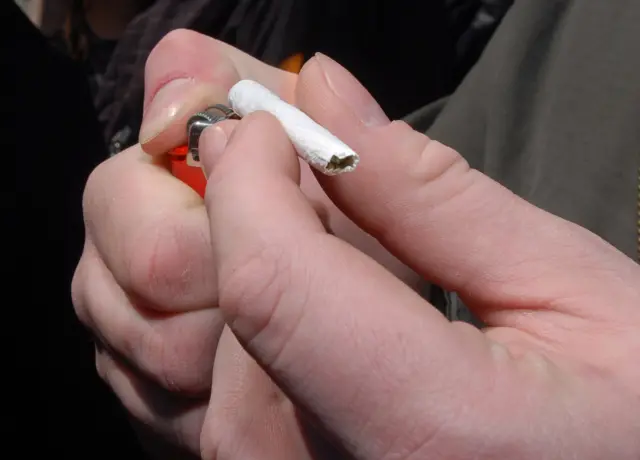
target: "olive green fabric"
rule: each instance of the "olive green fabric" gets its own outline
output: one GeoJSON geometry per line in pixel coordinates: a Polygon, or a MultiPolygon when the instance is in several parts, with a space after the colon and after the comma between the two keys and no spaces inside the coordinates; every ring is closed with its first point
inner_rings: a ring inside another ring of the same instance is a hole
{"type": "MultiPolygon", "coordinates": [[[[446,102],[427,107],[408,117],[408,121],[417,129],[426,130],[431,137],[455,148],[476,168],[484,172],[533,204],[585,227],[599,235],[632,258],[637,258],[637,175],[640,153],[640,3],[636,0],[516,0],[479,61],[458,89],[446,102]]],[[[537,229],[531,228],[532,243],[537,229]]]]}

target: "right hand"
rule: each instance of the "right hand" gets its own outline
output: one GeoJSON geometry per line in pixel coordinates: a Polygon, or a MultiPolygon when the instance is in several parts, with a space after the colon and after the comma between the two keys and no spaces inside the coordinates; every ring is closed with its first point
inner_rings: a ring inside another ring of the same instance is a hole
{"type": "MultiPolygon", "coordinates": [[[[207,430],[216,440],[205,447],[204,458],[254,458],[279,460],[312,458],[314,454],[293,405],[228,331],[216,306],[217,296],[208,220],[202,198],[168,172],[162,154],[185,141],[184,125],[190,115],[214,103],[225,103],[228,89],[238,80],[249,78],[260,82],[292,103],[298,76],[268,66],[231,47],[205,36],[187,31],[174,31],[158,44],[147,61],[144,122],[141,131],[141,146],[136,146],[104,162],[91,175],[84,194],[86,238],[84,251],[74,277],[72,289],[77,316],[97,337],[96,364],[99,373],[136,420],[194,455],[201,455],[200,436],[207,411],[207,430]]],[[[373,257],[410,285],[417,282],[417,276],[393,257],[372,238],[361,231],[330,202],[305,164],[301,187],[325,219],[334,233],[373,257]]],[[[371,115],[384,118],[382,112],[371,115]]]]}

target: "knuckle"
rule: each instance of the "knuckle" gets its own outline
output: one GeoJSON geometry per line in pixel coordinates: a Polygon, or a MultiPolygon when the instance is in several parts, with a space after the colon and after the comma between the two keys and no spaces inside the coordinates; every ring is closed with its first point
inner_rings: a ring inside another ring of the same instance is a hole
{"type": "Polygon", "coordinates": [[[83,196],[83,211],[87,233],[96,244],[96,248],[120,285],[157,305],[169,305],[193,298],[204,297],[215,300],[215,293],[210,286],[211,269],[214,265],[212,259],[209,231],[206,216],[196,210],[192,212],[186,210],[177,217],[175,212],[159,212],[150,217],[146,214],[134,221],[133,214],[115,206],[126,201],[126,192],[133,188],[138,176],[132,173],[127,163],[138,154],[129,155],[124,152],[97,166],[88,179],[83,196]],[[120,191],[114,189],[114,179],[121,187],[120,191]]]}
{"type": "MultiPolygon", "coordinates": [[[[417,184],[430,185],[443,178],[450,173],[463,174],[469,171],[469,164],[456,150],[415,131],[407,123],[400,121],[395,121],[390,128],[393,132],[389,137],[400,141],[397,146],[398,153],[405,155],[404,160],[407,164],[404,170],[408,172],[413,183],[417,184]]],[[[446,181],[451,185],[458,181],[446,181]]]]}
{"type": "MultiPolygon", "coordinates": [[[[180,304],[197,294],[197,285],[210,286],[210,280],[205,279],[210,271],[206,268],[214,266],[210,249],[210,245],[205,228],[197,228],[170,216],[152,224],[148,231],[142,231],[128,252],[129,283],[132,290],[156,305],[175,305],[180,304]]],[[[215,293],[207,293],[206,298],[215,301],[215,293]]]]}
{"type": "MultiPolygon", "coordinates": [[[[385,132],[381,132],[385,139],[392,141],[403,165],[398,171],[408,174],[412,184],[421,185],[431,185],[451,173],[456,173],[456,178],[468,172],[470,168],[468,163],[456,150],[430,138],[414,130],[404,121],[394,121],[385,132]]],[[[446,182],[452,185],[459,181],[450,181],[446,182]]]]}
{"type": "Polygon", "coordinates": [[[463,194],[477,182],[478,177],[464,158],[455,150],[416,131],[403,121],[396,121],[378,130],[365,142],[373,150],[387,149],[394,152],[394,162],[387,167],[388,182],[380,184],[379,195],[385,194],[371,223],[372,230],[381,241],[387,243],[425,219],[425,214],[449,203],[457,197],[463,194]],[[392,193],[385,184],[395,184],[392,193]]]}
{"type": "Polygon", "coordinates": [[[437,180],[445,177],[448,173],[453,172],[464,173],[469,170],[469,166],[466,160],[453,149],[437,141],[431,140],[427,140],[416,162],[416,168],[411,171],[424,183],[432,183],[437,180]]]}
{"type": "Polygon", "coordinates": [[[137,354],[140,358],[138,360],[142,362],[156,382],[166,389],[172,392],[180,392],[179,377],[179,373],[174,371],[175,364],[168,358],[166,342],[162,336],[152,329],[141,336],[138,346],[137,354]]]}
{"type": "Polygon", "coordinates": [[[152,379],[165,389],[173,393],[187,395],[198,396],[208,391],[210,387],[215,353],[217,332],[204,330],[200,331],[193,328],[184,327],[172,331],[152,328],[140,337],[135,355],[139,358],[135,359],[152,379]]]}
{"type": "Polygon", "coordinates": [[[390,223],[388,219],[379,220],[374,231],[382,241],[387,242],[401,235],[406,234],[406,230],[415,228],[425,221],[425,215],[450,204],[476,184],[478,177],[470,167],[469,163],[455,150],[416,131],[403,122],[394,122],[380,135],[391,142],[397,154],[397,166],[391,173],[397,181],[404,185],[396,190],[384,204],[385,213],[395,216],[390,223]]]}
{"type": "Polygon", "coordinates": [[[475,176],[469,173],[472,171],[467,161],[455,150],[436,141],[425,138],[423,147],[410,168],[412,180],[417,186],[415,197],[424,208],[434,208],[450,202],[456,197],[464,193],[475,181],[475,176]]]}

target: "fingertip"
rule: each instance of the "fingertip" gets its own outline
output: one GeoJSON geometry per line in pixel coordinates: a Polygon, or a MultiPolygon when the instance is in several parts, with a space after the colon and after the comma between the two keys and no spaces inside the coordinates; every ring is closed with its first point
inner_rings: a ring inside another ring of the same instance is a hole
{"type": "Polygon", "coordinates": [[[288,243],[290,234],[304,231],[323,231],[323,227],[314,210],[299,187],[300,173],[300,164],[294,149],[279,122],[271,115],[264,112],[256,112],[242,119],[230,137],[223,155],[217,162],[209,178],[205,199],[218,269],[227,274],[226,266],[233,266],[237,261],[235,256],[240,253],[239,260],[245,254],[263,246],[267,235],[278,240],[285,239],[288,243]]]}
{"type": "Polygon", "coordinates": [[[208,36],[187,29],[176,29],[165,35],[151,51],[145,65],[145,86],[144,105],[146,109],[159,90],[167,83],[178,78],[188,78],[201,83],[218,83],[223,86],[231,87],[239,78],[235,63],[228,54],[228,50],[223,47],[220,42],[208,36]]]}
{"type": "Polygon", "coordinates": [[[228,141],[227,148],[230,163],[236,164],[235,168],[248,174],[257,173],[263,175],[268,172],[276,172],[287,176],[298,184],[300,179],[300,167],[295,150],[279,121],[269,113],[263,112],[254,112],[240,121],[228,141]]]}
{"type": "Polygon", "coordinates": [[[300,83],[300,79],[304,76],[313,75],[318,72],[322,72],[318,60],[318,53],[305,62],[300,70],[298,78],[298,84],[300,83]]]}
{"type": "Polygon", "coordinates": [[[146,153],[152,156],[164,155],[177,146],[187,142],[187,123],[190,117],[209,106],[226,101],[228,91],[223,85],[199,83],[192,82],[187,89],[178,95],[176,99],[162,100],[160,109],[150,109],[143,120],[139,136],[141,148],[146,153]]]}
{"type": "Polygon", "coordinates": [[[321,113],[335,105],[331,103],[334,97],[328,86],[321,67],[318,56],[316,54],[304,64],[299,74],[295,90],[295,99],[296,105],[315,119],[317,115],[321,113]]]}
{"type": "Polygon", "coordinates": [[[205,176],[208,178],[214,170],[216,165],[224,153],[229,141],[239,122],[236,120],[225,120],[205,129],[201,135],[199,142],[199,146],[200,157],[205,176]]]}

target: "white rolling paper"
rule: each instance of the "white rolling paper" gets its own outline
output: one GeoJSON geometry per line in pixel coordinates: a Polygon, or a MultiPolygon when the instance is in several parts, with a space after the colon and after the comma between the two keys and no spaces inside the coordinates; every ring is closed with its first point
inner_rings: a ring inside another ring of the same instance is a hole
{"type": "Polygon", "coordinates": [[[272,92],[255,81],[243,80],[233,86],[229,92],[228,98],[231,107],[239,116],[244,117],[256,111],[266,111],[279,120],[295,148],[299,156],[314,168],[327,175],[335,175],[355,170],[360,157],[348,146],[325,128],[314,121],[307,115],[297,108],[285,102],[272,92]]]}

